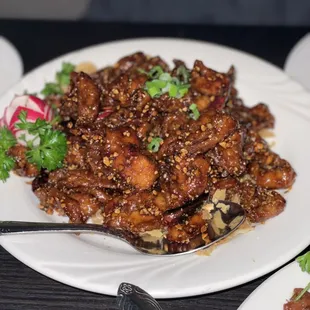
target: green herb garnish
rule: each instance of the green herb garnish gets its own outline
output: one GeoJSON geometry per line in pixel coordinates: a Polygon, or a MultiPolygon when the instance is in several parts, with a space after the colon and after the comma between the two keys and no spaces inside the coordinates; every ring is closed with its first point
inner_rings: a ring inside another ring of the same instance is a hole
{"type": "Polygon", "coordinates": [[[303,272],[306,272],[310,274],[310,251],[309,251],[303,255],[298,257],[296,260],[299,264],[300,267],[303,272]]]}
{"type": "Polygon", "coordinates": [[[9,156],[8,156],[6,151],[2,149],[0,149],[0,180],[4,182],[9,178],[9,173],[13,168],[15,164],[15,162],[13,158],[9,156]]]}
{"type": "Polygon", "coordinates": [[[41,94],[45,96],[54,95],[59,95],[63,94],[63,91],[60,85],[56,83],[48,82],[50,83],[46,83],[45,86],[41,92],[41,94]]]}
{"type": "Polygon", "coordinates": [[[41,94],[45,96],[52,95],[61,95],[65,92],[62,90],[70,84],[70,73],[74,71],[75,67],[73,64],[64,62],[62,65],[62,69],[56,73],[55,80],[56,78],[56,82],[49,82],[45,84],[45,86],[41,92],[41,94]]]}
{"type": "Polygon", "coordinates": [[[191,111],[190,115],[189,115],[192,119],[197,120],[198,120],[199,116],[200,118],[200,113],[198,109],[196,103],[195,105],[194,103],[190,105],[189,108],[191,111]]]}
{"type": "Polygon", "coordinates": [[[159,137],[154,137],[156,138],[152,138],[151,142],[148,144],[147,149],[151,152],[158,152],[160,146],[163,140],[159,137]]]}
{"type": "MultiPolygon", "coordinates": [[[[310,274],[310,251],[309,251],[303,255],[298,257],[296,260],[298,262],[300,267],[303,272],[306,272],[310,274]]],[[[310,281],[307,286],[298,294],[294,300],[295,301],[296,301],[300,300],[305,293],[310,289],[310,281]]]]}
{"type": "Polygon", "coordinates": [[[310,288],[310,281],[307,286],[298,294],[294,300],[296,302],[300,300],[307,291],[308,293],[308,291],[310,288]]]}
{"type": "Polygon", "coordinates": [[[149,78],[154,79],[158,79],[161,75],[162,74],[164,73],[163,68],[162,70],[161,66],[156,66],[154,67],[149,71],[148,76],[149,78]]]}
{"type": "Polygon", "coordinates": [[[184,96],[188,91],[191,85],[187,83],[190,77],[184,78],[182,71],[181,73],[183,77],[183,81],[176,77],[171,77],[170,73],[164,72],[160,66],[154,66],[147,74],[144,70],[140,69],[139,70],[140,73],[146,73],[150,81],[147,81],[145,85],[145,89],[149,94],[152,98],[161,96],[167,92],[171,98],[180,98],[184,96]]]}
{"type": "Polygon", "coordinates": [[[16,143],[16,139],[12,133],[8,128],[4,127],[0,128],[0,149],[2,149],[6,151],[11,147],[15,145],[16,143]]]}
{"type": "Polygon", "coordinates": [[[27,121],[27,112],[22,110],[18,117],[20,122],[15,125],[17,129],[27,130],[30,134],[34,136],[31,140],[26,140],[26,136],[21,136],[20,138],[25,141],[29,149],[26,153],[26,157],[29,162],[34,164],[39,168],[37,169],[45,168],[50,171],[62,167],[64,158],[67,152],[67,144],[66,137],[64,133],[58,130],[54,130],[52,126],[58,119],[54,119],[51,123],[41,119],[38,119],[33,123],[27,121]]]}
{"type": "Polygon", "coordinates": [[[16,140],[14,136],[11,131],[7,128],[6,127],[2,127],[1,129],[0,127],[0,180],[4,182],[8,179],[9,176],[9,172],[14,168],[15,162],[13,158],[8,155],[7,154],[8,149],[16,144],[16,140]]]}
{"type": "Polygon", "coordinates": [[[186,69],[187,68],[183,65],[182,65],[178,67],[176,72],[177,76],[182,77],[182,79],[184,83],[188,83],[189,81],[190,75],[190,71],[186,69]]]}

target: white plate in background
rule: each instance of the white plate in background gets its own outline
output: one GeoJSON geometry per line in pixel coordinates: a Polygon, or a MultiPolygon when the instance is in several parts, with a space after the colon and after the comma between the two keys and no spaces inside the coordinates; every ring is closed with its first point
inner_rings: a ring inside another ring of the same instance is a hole
{"type": "Polygon", "coordinates": [[[0,95],[2,95],[8,88],[12,86],[19,81],[23,73],[23,63],[21,57],[19,53],[12,43],[2,36],[0,36],[0,95]]]}
{"type": "Polygon", "coordinates": [[[295,288],[305,288],[310,281],[310,276],[307,272],[302,272],[297,262],[294,262],[286,266],[270,277],[259,286],[243,303],[237,310],[283,310],[283,306],[292,296],[295,288]]]}
{"type": "Polygon", "coordinates": [[[310,68],[310,63],[309,59],[310,51],[310,33],[309,33],[298,41],[296,45],[292,49],[289,54],[285,62],[284,71],[290,76],[300,83],[306,88],[310,91],[310,80],[309,76],[310,68]]]}

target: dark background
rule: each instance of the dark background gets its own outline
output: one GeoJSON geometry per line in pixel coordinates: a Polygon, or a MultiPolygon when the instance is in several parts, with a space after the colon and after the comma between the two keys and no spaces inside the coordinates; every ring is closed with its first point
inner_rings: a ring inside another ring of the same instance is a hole
{"type": "Polygon", "coordinates": [[[43,0],[0,0],[0,18],[12,18],[72,20],[106,21],[110,22],[149,23],[155,23],[174,24],[178,23],[187,24],[244,25],[256,25],[295,26],[310,25],[310,0],[64,0],[55,0],[51,1],[43,0]]]}

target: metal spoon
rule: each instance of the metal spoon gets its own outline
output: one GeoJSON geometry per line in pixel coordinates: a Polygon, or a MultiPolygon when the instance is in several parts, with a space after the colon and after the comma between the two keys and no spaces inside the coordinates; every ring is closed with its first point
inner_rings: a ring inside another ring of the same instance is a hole
{"type": "Polygon", "coordinates": [[[158,302],[149,294],[143,290],[139,287],[129,283],[121,283],[118,289],[116,302],[120,310],[162,310],[158,302]]]}
{"type": "Polygon", "coordinates": [[[0,235],[51,232],[66,232],[70,233],[87,232],[99,233],[119,239],[131,245],[136,250],[144,254],[171,256],[192,253],[209,247],[221,240],[225,238],[237,229],[245,221],[245,213],[242,207],[238,204],[227,201],[218,201],[217,203],[211,202],[203,202],[201,206],[202,210],[208,210],[209,218],[206,219],[207,225],[207,232],[208,240],[207,242],[202,234],[197,236],[185,244],[181,243],[171,242],[165,237],[165,233],[153,235],[147,232],[138,236],[128,231],[118,230],[103,225],[91,224],[53,223],[32,222],[0,221],[0,235]]]}

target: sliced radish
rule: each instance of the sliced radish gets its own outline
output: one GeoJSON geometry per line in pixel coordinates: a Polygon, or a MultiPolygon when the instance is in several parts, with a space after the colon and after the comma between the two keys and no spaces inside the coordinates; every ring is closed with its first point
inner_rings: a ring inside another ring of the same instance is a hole
{"type": "Polygon", "coordinates": [[[44,119],[44,115],[43,113],[39,113],[33,110],[25,108],[26,107],[18,107],[15,111],[11,119],[9,126],[10,130],[13,127],[15,127],[15,124],[19,122],[19,121],[18,117],[21,111],[26,111],[27,113],[27,121],[31,122],[35,122],[37,118],[44,119]]]}
{"type": "Polygon", "coordinates": [[[34,123],[37,119],[41,119],[49,121],[53,120],[53,111],[49,105],[39,98],[31,95],[24,95],[20,96],[16,96],[12,101],[9,106],[5,108],[3,117],[0,121],[0,126],[6,126],[15,136],[20,144],[24,144],[26,143],[18,138],[24,134],[27,140],[34,138],[27,131],[18,129],[15,125],[21,121],[17,118],[22,110],[27,112],[27,121],[34,123]]]}
{"type": "Polygon", "coordinates": [[[37,104],[37,105],[40,109],[43,112],[46,106],[48,106],[44,101],[39,98],[32,95],[29,95],[30,102],[31,101],[32,101],[37,104]]]}
{"type": "Polygon", "coordinates": [[[43,112],[45,104],[42,100],[34,96],[30,95],[24,95],[20,96],[16,96],[12,101],[9,106],[10,107],[16,109],[14,108],[21,107],[25,107],[33,110],[39,112],[43,112]]]}

